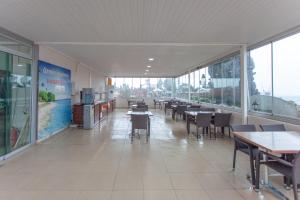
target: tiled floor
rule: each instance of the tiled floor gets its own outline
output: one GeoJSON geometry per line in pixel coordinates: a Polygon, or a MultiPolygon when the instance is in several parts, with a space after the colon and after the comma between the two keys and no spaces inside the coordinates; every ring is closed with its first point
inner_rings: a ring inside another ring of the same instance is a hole
{"type": "MultiPolygon", "coordinates": [[[[245,178],[248,171],[248,160],[246,156],[238,154],[237,168],[235,172],[231,172],[233,144],[229,138],[219,138],[215,140],[204,139],[198,142],[193,135],[187,136],[184,122],[180,120],[174,122],[170,116],[165,117],[162,111],[154,111],[155,116],[152,118],[151,137],[150,143],[146,144],[143,135],[131,144],[128,135],[130,128],[129,118],[125,114],[126,110],[118,110],[112,114],[101,125],[90,131],[75,128],[71,128],[41,143],[30,148],[23,153],[5,163],[0,169],[0,200],[124,200],[128,199],[133,200],[213,200],[220,199],[224,200],[261,199],[277,199],[266,191],[263,191],[264,197],[255,192],[250,190],[250,184],[245,178]]],[[[291,191],[282,190],[290,195],[291,191]]]]}

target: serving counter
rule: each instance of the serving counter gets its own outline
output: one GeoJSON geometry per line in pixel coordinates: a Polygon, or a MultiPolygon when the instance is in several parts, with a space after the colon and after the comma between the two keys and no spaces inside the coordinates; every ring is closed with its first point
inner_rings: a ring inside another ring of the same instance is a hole
{"type": "MultiPolygon", "coordinates": [[[[115,106],[115,100],[104,101],[104,100],[102,101],[98,101],[94,102],[93,107],[94,118],[94,122],[95,126],[97,124],[108,115],[109,111],[113,111],[115,106]]],[[[84,108],[84,104],[79,103],[73,105],[73,123],[78,125],[79,126],[83,126],[84,108]]]]}

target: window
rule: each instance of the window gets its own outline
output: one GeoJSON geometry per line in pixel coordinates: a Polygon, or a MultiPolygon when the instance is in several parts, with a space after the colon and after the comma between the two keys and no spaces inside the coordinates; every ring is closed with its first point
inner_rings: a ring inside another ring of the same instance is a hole
{"type": "Polygon", "coordinates": [[[250,51],[248,61],[248,77],[249,99],[249,109],[255,111],[270,113],[272,112],[272,59],[271,44],[269,44],[264,46],[250,51]]]}
{"type": "Polygon", "coordinates": [[[300,63],[299,51],[300,53],[300,33],[299,33],[289,37],[276,41],[256,49],[249,51],[248,76],[249,97],[250,105],[249,103],[250,110],[268,113],[279,116],[284,116],[292,118],[300,118],[300,113],[299,109],[300,103],[300,95],[298,94],[300,89],[300,84],[297,80],[299,75],[300,69],[299,67],[300,63]]]}
{"type": "Polygon", "coordinates": [[[294,35],[275,42],[273,44],[273,107],[273,114],[286,116],[294,118],[300,118],[300,113],[299,109],[300,107],[300,84],[299,80],[300,68],[300,55],[299,57],[300,49],[300,33],[295,35],[294,35]]]}
{"type": "Polygon", "coordinates": [[[191,95],[190,93],[191,97],[191,101],[193,102],[197,102],[198,104],[199,100],[199,92],[200,82],[200,78],[199,71],[201,70],[197,70],[195,71],[190,73],[190,77],[191,89],[190,88],[191,95]]]}
{"type": "Polygon", "coordinates": [[[176,94],[177,98],[181,99],[188,100],[189,96],[189,89],[188,76],[190,75],[186,74],[184,75],[183,75],[179,77],[178,78],[178,86],[176,88],[176,94]]]}
{"type": "Polygon", "coordinates": [[[0,52],[0,155],[8,153],[26,145],[30,143],[31,137],[31,75],[31,71],[32,61],[18,56],[3,52],[0,52]]]}
{"type": "Polygon", "coordinates": [[[150,98],[164,98],[171,97],[172,95],[172,78],[113,78],[112,80],[114,84],[115,89],[114,93],[116,97],[124,99],[132,98],[136,98],[140,99],[149,97],[150,98]]]}

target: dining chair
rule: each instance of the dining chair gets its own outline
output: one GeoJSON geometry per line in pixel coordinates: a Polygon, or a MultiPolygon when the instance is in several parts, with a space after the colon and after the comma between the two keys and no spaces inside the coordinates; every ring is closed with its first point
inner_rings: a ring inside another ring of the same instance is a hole
{"type": "MultiPolygon", "coordinates": [[[[285,124],[270,124],[266,125],[260,125],[261,130],[265,132],[266,131],[270,131],[274,132],[279,131],[286,131],[286,129],[284,125],[285,124]]],[[[281,158],[286,160],[287,161],[291,161],[295,158],[293,154],[283,154],[282,153],[281,158]]],[[[284,184],[289,185],[291,184],[290,180],[286,179],[288,178],[286,177],[285,176],[283,180],[284,184]]]]}
{"type": "MultiPolygon", "coordinates": [[[[239,151],[247,155],[249,155],[251,175],[252,185],[255,185],[255,178],[254,161],[256,158],[257,153],[258,151],[257,147],[255,147],[250,144],[240,140],[236,137],[234,137],[234,145],[233,164],[233,171],[235,170],[236,162],[236,155],[237,151],[239,151]]],[[[253,124],[248,124],[244,125],[231,125],[231,128],[233,132],[255,132],[256,130],[256,126],[253,124]]]]}
{"type": "Polygon", "coordinates": [[[144,112],[148,111],[148,106],[142,106],[144,107],[140,107],[132,108],[133,113],[134,112],[144,112]]]}
{"type": "Polygon", "coordinates": [[[171,110],[172,109],[171,105],[172,107],[172,101],[170,101],[166,103],[164,108],[165,114],[167,114],[167,110],[171,110]]]}
{"type": "Polygon", "coordinates": [[[185,118],[185,111],[187,111],[187,105],[178,105],[178,107],[176,109],[176,115],[179,115],[181,117],[185,120],[186,116],[185,118]]]}
{"type": "Polygon", "coordinates": [[[158,108],[161,109],[161,102],[156,100],[156,99],[153,100],[154,104],[154,109],[156,109],[157,104],[158,106],[158,108]]]}
{"type": "Polygon", "coordinates": [[[230,125],[230,121],[231,119],[232,113],[215,113],[214,118],[212,121],[212,123],[214,126],[214,134],[216,139],[216,135],[217,127],[220,127],[221,129],[222,134],[224,137],[225,133],[225,129],[227,126],[229,133],[229,137],[231,137],[230,125]]]}
{"type": "Polygon", "coordinates": [[[266,160],[262,161],[260,159],[256,159],[256,182],[255,186],[257,190],[259,189],[260,175],[260,165],[265,165],[270,168],[284,175],[287,179],[291,180],[291,182],[293,186],[294,199],[296,200],[300,199],[298,197],[298,186],[300,183],[300,151],[291,162],[286,161],[286,160],[268,153],[259,151],[258,154],[257,158],[261,156],[262,155],[266,155],[266,160]]]}
{"type": "Polygon", "coordinates": [[[211,129],[210,125],[212,118],[212,113],[198,113],[196,117],[196,121],[195,123],[197,131],[197,141],[199,138],[199,129],[201,126],[202,130],[203,136],[205,132],[205,130],[209,130],[210,136],[211,139],[211,129]]]}
{"type": "Polygon", "coordinates": [[[261,130],[264,131],[286,131],[286,129],[284,125],[285,124],[271,124],[267,125],[260,125],[261,130]]]}
{"type": "Polygon", "coordinates": [[[149,114],[137,114],[139,115],[132,114],[131,117],[132,126],[131,135],[131,142],[133,142],[133,139],[135,132],[136,129],[141,130],[141,129],[146,130],[146,141],[147,143],[150,136],[150,119],[148,115],[149,114]]]}
{"type": "Polygon", "coordinates": [[[215,112],[215,108],[207,107],[200,107],[200,111],[206,111],[211,112],[215,112]]]}

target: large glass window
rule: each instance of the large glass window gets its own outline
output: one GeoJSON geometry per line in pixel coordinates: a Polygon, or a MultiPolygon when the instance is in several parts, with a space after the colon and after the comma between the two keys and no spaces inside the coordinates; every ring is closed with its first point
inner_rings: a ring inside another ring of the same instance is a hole
{"type": "Polygon", "coordinates": [[[249,51],[248,66],[248,82],[250,103],[249,106],[251,110],[262,112],[271,113],[272,111],[272,53],[271,44],[249,51]]]}
{"type": "Polygon", "coordinates": [[[190,75],[195,78],[191,78],[191,100],[195,102],[202,102],[223,105],[233,107],[240,107],[240,61],[239,54],[222,60],[200,69],[190,74],[190,75]]]}
{"type": "Polygon", "coordinates": [[[25,145],[30,143],[31,129],[30,130],[31,118],[31,67],[32,63],[31,60],[23,58],[18,56],[14,56],[8,53],[0,52],[0,155],[10,152],[25,145]]]}
{"type": "Polygon", "coordinates": [[[176,92],[177,98],[181,99],[188,100],[189,96],[189,86],[190,88],[189,84],[188,80],[189,80],[188,74],[184,74],[186,75],[183,75],[179,77],[178,78],[178,86],[176,88],[176,92]]]}
{"type": "Polygon", "coordinates": [[[277,115],[282,115],[291,117],[296,118],[300,118],[300,92],[300,81],[298,80],[300,72],[300,55],[299,57],[300,49],[300,33],[290,37],[277,41],[273,43],[273,97],[273,113],[277,115]]]}
{"type": "Polygon", "coordinates": [[[300,84],[297,80],[300,70],[300,59],[299,55],[300,49],[300,33],[299,33],[292,36],[279,40],[256,49],[254,49],[249,52],[248,77],[249,94],[250,104],[249,103],[250,110],[268,113],[275,115],[291,117],[292,118],[300,118],[300,113],[299,109],[300,103],[300,95],[297,94],[300,89],[300,84]]]}
{"type": "Polygon", "coordinates": [[[150,98],[168,98],[172,96],[172,78],[113,78],[112,80],[114,84],[115,89],[114,93],[116,97],[124,98],[125,99],[134,98],[141,99],[149,97],[150,98]]]}

